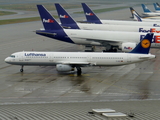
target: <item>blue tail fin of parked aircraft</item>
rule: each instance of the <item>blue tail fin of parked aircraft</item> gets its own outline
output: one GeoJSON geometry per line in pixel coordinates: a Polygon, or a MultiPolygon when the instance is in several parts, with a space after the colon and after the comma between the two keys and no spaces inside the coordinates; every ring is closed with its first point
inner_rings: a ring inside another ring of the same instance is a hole
{"type": "Polygon", "coordinates": [[[144,13],[150,13],[151,12],[147,7],[146,5],[142,4],[141,3],[144,13]]]}
{"type": "Polygon", "coordinates": [[[58,24],[58,23],[51,15],[48,11],[49,10],[47,10],[41,5],[37,5],[38,10],[42,21],[43,25],[46,31],[47,30],[58,30],[63,28],[58,24]]]}
{"type": "Polygon", "coordinates": [[[56,3],[55,2],[55,6],[57,10],[57,12],[59,16],[61,23],[61,25],[65,28],[78,29],[80,29],[76,23],[73,19],[64,9],[60,4],[56,3]]]}
{"type": "Polygon", "coordinates": [[[51,38],[57,39],[65,42],[75,43],[68,37],[67,36],[67,35],[63,29],[56,20],[56,19],[52,17],[50,13],[41,5],[37,5],[38,10],[42,21],[43,25],[45,29],[46,30],[36,30],[36,34],[37,34],[51,38]]]}
{"type": "Polygon", "coordinates": [[[92,10],[84,3],[82,3],[82,6],[84,11],[85,17],[86,15],[87,22],[99,24],[103,24],[102,23],[100,20],[92,10]]]}
{"type": "Polygon", "coordinates": [[[143,54],[148,54],[149,52],[152,40],[154,34],[152,33],[148,33],[141,41],[130,53],[134,53],[143,54]]]}
{"type": "Polygon", "coordinates": [[[160,7],[159,4],[155,3],[153,3],[154,7],[156,11],[160,11],[160,7]]]}

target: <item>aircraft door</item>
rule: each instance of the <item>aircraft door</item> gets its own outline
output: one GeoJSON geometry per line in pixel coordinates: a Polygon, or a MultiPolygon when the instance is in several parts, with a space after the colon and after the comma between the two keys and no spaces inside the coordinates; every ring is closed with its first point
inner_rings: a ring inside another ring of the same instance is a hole
{"type": "Polygon", "coordinates": [[[90,62],[91,62],[91,57],[89,56],[87,56],[87,61],[90,62]]]}
{"type": "Polygon", "coordinates": [[[54,62],[54,54],[50,54],[49,58],[49,62],[54,62]]]}
{"type": "Polygon", "coordinates": [[[19,61],[21,62],[25,61],[23,59],[23,55],[24,53],[23,52],[20,54],[19,54],[18,58],[19,56],[19,61]]]}
{"type": "Polygon", "coordinates": [[[127,62],[131,62],[131,55],[127,55],[127,62]]]}

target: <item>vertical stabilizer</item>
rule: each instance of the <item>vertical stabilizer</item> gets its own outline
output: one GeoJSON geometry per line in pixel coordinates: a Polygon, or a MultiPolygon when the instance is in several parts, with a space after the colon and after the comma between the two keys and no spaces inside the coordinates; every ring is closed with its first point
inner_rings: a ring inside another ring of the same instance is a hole
{"type": "Polygon", "coordinates": [[[73,29],[80,29],[77,24],[74,20],[65,10],[59,3],[55,3],[55,7],[56,7],[59,18],[60,18],[61,24],[64,28],[68,28],[66,27],[73,29]]]}
{"type": "Polygon", "coordinates": [[[86,15],[87,22],[99,24],[103,24],[102,23],[100,20],[92,10],[84,3],[82,3],[82,6],[84,11],[85,17],[86,15]]]}
{"type": "Polygon", "coordinates": [[[158,3],[153,3],[154,7],[156,11],[160,11],[160,7],[158,3]]]}
{"type": "Polygon", "coordinates": [[[52,16],[48,11],[49,10],[45,10],[47,9],[41,5],[37,5],[38,10],[42,21],[43,27],[44,25],[45,30],[58,30],[63,29],[59,24],[52,16]]]}
{"type": "Polygon", "coordinates": [[[153,35],[155,34],[151,33],[148,33],[141,41],[130,53],[134,53],[143,54],[148,54],[149,52],[152,41],[153,35]]]}
{"type": "Polygon", "coordinates": [[[147,7],[146,5],[142,4],[141,5],[143,9],[144,13],[150,13],[151,12],[147,7]]]}
{"type": "Polygon", "coordinates": [[[134,20],[141,22],[142,22],[142,19],[140,15],[131,7],[130,8],[131,13],[133,16],[134,20]]]}

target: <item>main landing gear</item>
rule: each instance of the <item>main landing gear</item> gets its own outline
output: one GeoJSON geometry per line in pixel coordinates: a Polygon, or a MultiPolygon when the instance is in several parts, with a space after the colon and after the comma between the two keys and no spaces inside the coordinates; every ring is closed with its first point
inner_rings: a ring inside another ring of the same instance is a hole
{"type": "Polygon", "coordinates": [[[86,45],[85,48],[85,52],[94,52],[95,50],[94,46],[86,45]]]}
{"type": "Polygon", "coordinates": [[[104,49],[103,52],[117,52],[117,49],[111,46],[109,49],[107,47],[105,51],[104,49]]]}
{"type": "Polygon", "coordinates": [[[81,76],[81,74],[82,72],[80,67],[76,67],[77,69],[77,76],[81,76]]]}
{"type": "Polygon", "coordinates": [[[21,72],[23,72],[23,66],[22,64],[20,71],[21,72]]]}

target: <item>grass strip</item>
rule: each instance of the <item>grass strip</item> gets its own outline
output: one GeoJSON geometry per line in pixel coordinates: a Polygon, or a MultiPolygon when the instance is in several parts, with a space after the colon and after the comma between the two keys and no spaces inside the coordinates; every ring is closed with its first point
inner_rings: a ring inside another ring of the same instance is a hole
{"type": "MultiPolygon", "coordinates": [[[[118,10],[122,9],[129,8],[128,6],[125,6],[121,7],[109,8],[101,9],[93,10],[94,13],[99,13],[111,11],[118,10]]],[[[82,11],[80,12],[74,12],[80,14],[85,13],[82,11]]]]}
{"type": "Polygon", "coordinates": [[[4,11],[0,11],[0,16],[7,15],[16,14],[16,12],[12,12],[4,11]]]}
{"type": "MultiPolygon", "coordinates": [[[[0,25],[10,24],[21,23],[26,22],[39,21],[41,20],[40,17],[32,17],[28,18],[24,18],[14,19],[4,20],[0,20],[0,25]]],[[[54,16],[54,18],[59,18],[56,16],[54,16]]]]}

